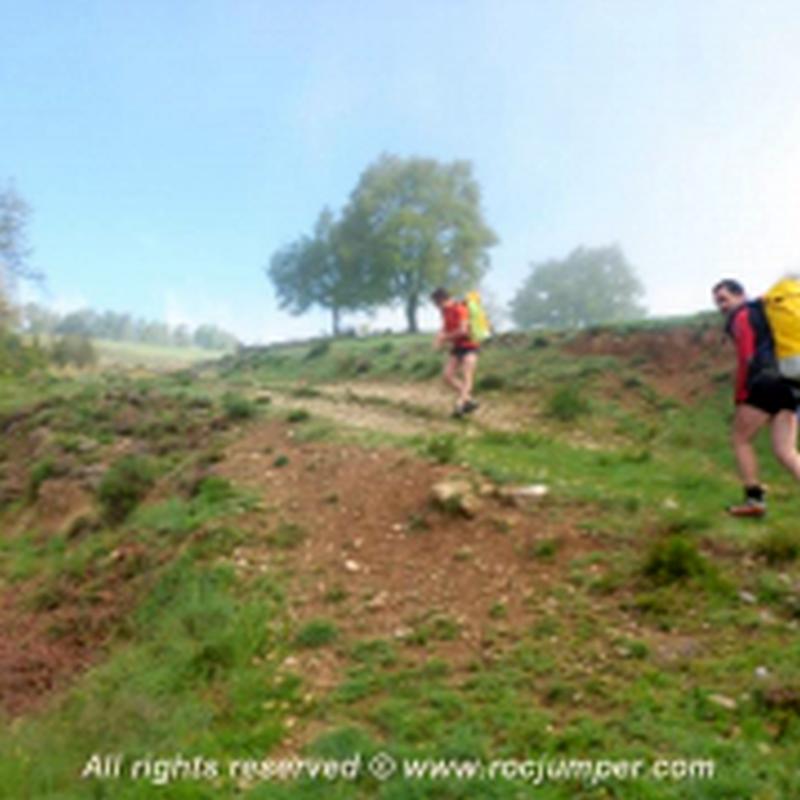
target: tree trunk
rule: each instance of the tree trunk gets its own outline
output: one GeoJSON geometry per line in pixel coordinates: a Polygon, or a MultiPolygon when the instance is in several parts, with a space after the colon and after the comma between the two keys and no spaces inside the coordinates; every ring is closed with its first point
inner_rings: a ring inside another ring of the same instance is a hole
{"type": "Polygon", "coordinates": [[[338,307],[334,306],[331,310],[332,314],[332,320],[333,336],[335,337],[339,335],[340,331],[340,311],[338,307]]]}
{"type": "Polygon", "coordinates": [[[408,297],[406,301],[406,309],[405,307],[408,328],[407,329],[408,333],[418,333],[417,315],[419,300],[418,295],[415,294],[408,297]]]}

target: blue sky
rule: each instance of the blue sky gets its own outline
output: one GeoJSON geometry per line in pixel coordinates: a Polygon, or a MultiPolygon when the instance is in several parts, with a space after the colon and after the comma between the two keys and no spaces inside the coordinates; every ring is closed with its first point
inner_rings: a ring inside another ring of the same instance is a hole
{"type": "MultiPolygon", "coordinates": [[[[49,275],[47,302],[63,309],[88,305],[192,324],[215,321],[251,342],[318,333],[329,324],[323,313],[293,318],[279,311],[262,269],[277,248],[310,230],[321,207],[341,208],[363,169],[383,152],[471,161],[483,192],[484,216],[500,237],[486,284],[496,300],[505,304],[527,275],[530,262],[563,256],[576,246],[620,243],[647,286],[646,304],[656,314],[692,311],[708,306],[708,286],[720,276],[739,276],[756,292],[800,261],[800,6],[793,0],[662,0],[407,0],[403,2],[334,0],[0,1],[0,182],[10,178],[35,211],[29,233],[36,261],[49,275]]],[[[402,316],[385,313],[373,325],[401,324],[402,316]]]]}

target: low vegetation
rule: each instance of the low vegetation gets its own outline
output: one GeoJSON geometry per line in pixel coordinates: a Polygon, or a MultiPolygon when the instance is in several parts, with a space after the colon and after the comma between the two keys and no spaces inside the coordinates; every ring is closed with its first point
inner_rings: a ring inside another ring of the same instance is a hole
{"type": "MultiPolygon", "coordinates": [[[[0,418],[0,584],[8,601],[3,623],[18,647],[0,650],[3,663],[0,783],[10,797],[213,798],[517,798],[731,798],[781,799],[798,796],[800,568],[796,487],[770,458],[767,441],[758,444],[772,503],[767,521],[731,520],[721,510],[739,492],[727,439],[730,388],[714,378],[725,365],[703,361],[696,372],[655,364],[648,331],[628,327],[594,331],[580,339],[546,332],[510,335],[484,348],[485,406],[469,421],[449,421],[446,394],[437,406],[427,383],[441,366],[422,337],[329,340],[246,352],[210,367],[154,376],[103,373],[4,375],[0,418]],[[381,780],[365,769],[356,781],[303,778],[281,782],[242,778],[222,769],[236,759],[292,756],[369,760],[383,751],[399,759],[524,760],[598,759],[714,763],[714,776],[661,780],[553,780],[426,778],[381,780]],[[216,777],[142,771],[140,779],[79,778],[94,754],[124,754],[125,763],[201,755],[221,768],[216,777]],[[473,518],[436,508],[414,482],[420,475],[466,476],[478,495],[473,518]],[[384,520],[376,542],[365,541],[361,504],[420,490],[420,503],[384,520]],[[450,606],[431,593],[424,612],[400,616],[397,608],[424,572],[440,588],[473,573],[450,606]],[[328,459],[367,452],[369,481],[348,485],[328,459]],[[397,417],[424,433],[385,432],[380,421],[397,417]],[[14,684],[21,663],[37,679],[14,684]],[[361,412],[376,415],[371,428],[357,426],[361,412]],[[324,416],[327,407],[346,410],[340,418],[324,416]],[[387,391],[383,397],[366,391],[377,382],[387,391]],[[403,572],[411,553],[419,573],[403,572]],[[329,515],[322,526],[303,514],[329,515]]],[[[703,321],[669,330],[691,343],[703,321]]]]}

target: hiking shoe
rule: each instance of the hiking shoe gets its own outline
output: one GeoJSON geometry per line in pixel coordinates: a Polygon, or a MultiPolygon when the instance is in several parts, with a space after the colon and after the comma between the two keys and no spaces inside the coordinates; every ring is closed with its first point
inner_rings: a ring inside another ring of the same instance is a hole
{"type": "Polygon", "coordinates": [[[461,407],[463,414],[471,413],[479,408],[479,403],[476,401],[471,399],[464,402],[461,407]]]}
{"type": "Polygon", "coordinates": [[[457,404],[451,414],[451,418],[460,419],[464,417],[466,412],[463,404],[457,404]]]}
{"type": "Polygon", "coordinates": [[[760,518],[765,516],[767,511],[766,502],[749,498],[741,504],[727,507],[727,511],[731,516],[738,517],[760,518]]]}

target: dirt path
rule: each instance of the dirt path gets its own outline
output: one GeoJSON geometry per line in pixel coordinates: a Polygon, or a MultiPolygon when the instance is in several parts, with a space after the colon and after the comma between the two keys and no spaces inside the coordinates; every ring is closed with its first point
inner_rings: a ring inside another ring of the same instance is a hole
{"type": "MultiPolygon", "coordinates": [[[[451,398],[446,391],[431,383],[396,383],[360,382],[334,384],[322,388],[316,387],[303,396],[301,387],[272,386],[267,389],[275,406],[281,408],[304,408],[311,413],[348,426],[398,435],[424,435],[449,431],[463,431],[465,421],[450,419],[451,398]]],[[[535,417],[532,409],[498,396],[483,400],[482,407],[467,420],[471,429],[485,430],[520,431],[535,425],[535,417]]]]}
{"type": "MultiPolygon", "coordinates": [[[[480,481],[458,466],[433,464],[399,449],[298,441],[293,428],[276,421],[248,424],[247,433],[231,445],[214,471],[260,494],[266,510],[238,523],[249,533],[248,541],[230,559],[242,578],[275,570],[287,581],[289,612],[295,633],[314,620],[333,625],[338,634],[330,646],[297,649],[284,665],[287,670],[304,677],[311,697],[324,696],[345,679],[354,647],[392,648],[397,654],[396,669],[439,658],[450,664],[454,680],[478,664],[490,663],[515,644],[520,632],[562,610],[552,593],[575,558],[607,547],[601,536],[580,527],[587,510],[547,498],[531,506],[520,506],[483,492],[473,517],[440,509],[431,503],[431,489],[439,480],[457,478],[480,481]]],[[[299,726],[283,745],[292,752],[304,744],[315,728],[299,726]]],[[[602,575],[604,566],[591,567],[602,575]]]]}

